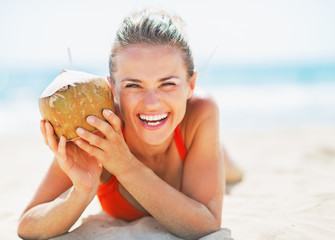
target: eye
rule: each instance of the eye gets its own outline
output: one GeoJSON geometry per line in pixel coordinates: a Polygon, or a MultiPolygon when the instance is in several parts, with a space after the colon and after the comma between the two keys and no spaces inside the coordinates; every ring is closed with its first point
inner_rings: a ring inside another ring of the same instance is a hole
{"type": "Polygon", "coordinates": [[[165,83],[164,83],[160,86],[168,86],[166,87],[170,86],[174,86],[177,85],[173,82],[167,82],[165,83]]]}
{"type": "Polygon", "coordinates": [[[126,88],[138,88],[141,87],[137,84],[128,84],[127,83],[126,88]]]}

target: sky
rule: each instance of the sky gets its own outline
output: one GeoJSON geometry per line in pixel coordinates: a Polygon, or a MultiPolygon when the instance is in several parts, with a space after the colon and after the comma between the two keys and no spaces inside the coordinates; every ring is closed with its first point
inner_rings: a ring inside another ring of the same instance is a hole
{"type": "Polygon", "coordinates": [[[0,0],[0,66],[5,67],[25,67],[37,69],[41,67],[56,66],[69,67],[68,48],[70,48],[74,67],[83,65],[102,66],[107,66],[109,51],[116,30],[124,17],[132,11],[148,6],[159,7],[180,15],[186,23],[186,28],[196,61],[200,66],[211,62],[230,65],[238,64],[298,63],[311,62],[335,62],[335,0],[283,0],[279,1],[265,0],[208,0],[204,1],[170,0],[120,0],[98,0],[94,1],[80,0],[0,0]]]}

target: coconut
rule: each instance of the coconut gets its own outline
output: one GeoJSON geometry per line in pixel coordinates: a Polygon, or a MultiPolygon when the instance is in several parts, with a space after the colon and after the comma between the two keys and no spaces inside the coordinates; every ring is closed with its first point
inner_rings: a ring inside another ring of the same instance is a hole
{"type": "Polygon", "coordinates": [[[38,99],[40,112],[44,120],[50,122],[54,129],[55,133],[58,138],[63,135],[69,140],[77,139],[76,128],[81,127],[91,132],[97,131],[97,129],[89,125],[86,121],[87,116],[92,115],[97,117],[103,119],[102,112],[105,108],[114,111],[114,105],[112,93],[107,80],[98,76],[83,72],[71,70],[63,70],[50,84],[44,91],[38,99]]]}

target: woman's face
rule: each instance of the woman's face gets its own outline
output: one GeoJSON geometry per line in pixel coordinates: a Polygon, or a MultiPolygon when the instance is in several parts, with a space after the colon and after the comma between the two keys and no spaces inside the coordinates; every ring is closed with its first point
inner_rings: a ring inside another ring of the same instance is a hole
{"type": "Polygon", "coordinates": [[[115,84],[113,88],[113,92],[116,101],[119,105],[122,116],[127,128],[132,130],[139,137],[148,144],[155,145],[164,142],[172,133],[176,127],[182,120],[185,114],[187,99],[191,97],[195,83],[196,74],[189,79],[188,78],[184,61],[180,50],[170,46],[153,46],[133,45],[125,48],[116,56],[116,71],[114,74],[115,84]]]}

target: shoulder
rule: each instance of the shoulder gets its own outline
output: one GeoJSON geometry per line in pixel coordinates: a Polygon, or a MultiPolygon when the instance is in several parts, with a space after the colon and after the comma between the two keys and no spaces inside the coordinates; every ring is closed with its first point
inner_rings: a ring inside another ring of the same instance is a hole
{"type": "Polygon", "coordinates": [[[205,118],[209,116],[207,115],[218,114],[219,110],[218,105],[214,97],[208,92],[201,89],[197,89],[189,100],[187,106],[187,111],[185,117],[188,115],[192,116],[200,114],[198,117],[201,118],[205,118]]]}
{"type": "Polygon", "coordinates": [[[186,113],[183,122],[187,125],[191,124],[192,125],[196,125],[200,124],[208,118],[218,117],[219,115],[219,108],[217,103],[213,96],[211,95],[207,92],[203,90],[198,90],[196,91],[195,91],[192,97],[188,100],[187,104],[186,113]]]}
{"type": "Polygon", "coordinates": [[[213,128],[218,131],[219,119],[219,108],[217,103],[215,99],[212,95],[207,92],[203,90],[196,90],[191,98],[188,100],[187,104],[186,113],[184,118],[181,124],[181,128],[184,134],[185,140],[185,145],[190,146],[196,134],[200,129],[213,128]]]}

